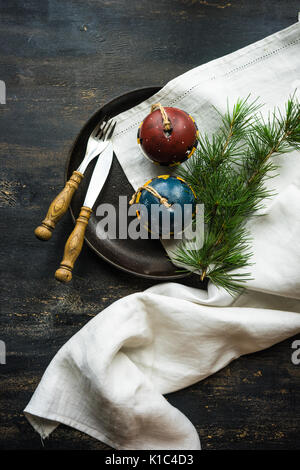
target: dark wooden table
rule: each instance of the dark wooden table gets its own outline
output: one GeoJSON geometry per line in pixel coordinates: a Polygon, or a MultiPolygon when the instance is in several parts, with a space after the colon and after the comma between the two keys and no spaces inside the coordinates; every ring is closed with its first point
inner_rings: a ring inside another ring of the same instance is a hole
{"type": "MultiPolygon", "coordinates": [[[[164,84],[174,77],[194,67],[240,48],[288,26],[297,21],[299,0],[230,0],[162,0],[47,0],[0,0],[0,79],[7,83],[7,105],[0,105],[1,136],[0,151],[2,166],[0,187],[1,225],[1,296],[0,339],[7,345],[7,364],[0,366],[0,449],[42,449],[41,440],[28,423],[22,413],[50,360],[62,345],[97,313],[117,299],[150,286],[153,282],[128,276],[106,264],[85,246],[71,284],[64,286],[54,280],[53,274],[61,257],[65,240],[72,227],[70,214],[59,224],[52,239],[46,245],[34,238],[33,230],[43,217],[50,201],[62,186],[66,154],[80,128],[94,111],[113,97],[135,88],[164,84]]],[[[298,398],[300,367],[291,363],[292,338],[267,350],[241,358],[206,380],[185,390],[170,395],[168,399],[188,416],[197,427],[204,449],[296,449],[299,441],[300,405],[298,398]]],[[[108,449],[105,445],[86,435],[64,426],[60,426],[45,443],[46,449],[108,449]]]]}

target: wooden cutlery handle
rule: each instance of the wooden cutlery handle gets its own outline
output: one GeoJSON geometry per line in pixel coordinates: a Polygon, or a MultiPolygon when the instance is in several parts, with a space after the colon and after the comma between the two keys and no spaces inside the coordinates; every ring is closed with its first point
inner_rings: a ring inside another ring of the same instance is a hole
{"type": "Polygon", "coordinates": [[[62,191],[58,194],[51,204],[48,210],[46,217],[42,222],[41,225],[36,228],[34,234],[40,239],[44,241],[49,240],[55,227],[57,223],[66,212],[70,204],[71,200],[81,181],[84,175],[78,171],[74,171],[70,179],[66,182],[65,186],[62,191]]]}
{"type": "Polygon", "coordinates": [[[81,251],[83,244],[85,232],[88,222],[92,212],[90,208],[83,206],[80,211],[79,217],[77,218],[75,226],[66,243],[64,251],[63,259],[60,264],[60,268],[55,272],[55,278],[60,281],[65,283],[70,281],[72,278],[72,271],[74,267],[75,262],[79,255],[81,251]]]}

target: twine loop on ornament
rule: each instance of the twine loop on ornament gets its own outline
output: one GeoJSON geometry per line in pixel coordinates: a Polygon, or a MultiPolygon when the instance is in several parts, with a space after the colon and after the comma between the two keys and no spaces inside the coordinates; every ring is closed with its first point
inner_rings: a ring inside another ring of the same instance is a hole
{"type": "Polygon", "coordinates": [[[152,105],[151,108],[151,112],[156,111],[154,110],[159,109],[161,113],[163,121],[163,126],[165,131],[170,131],[172,128],[171,123],[166,112],[164,108],[161,104],[160,102],[157,103],[152,105]]]}
{"type": "Polygon", "coordinates": [[[168,199],[162,196],[152,187],[148,185],[144,185],[138,188],[138,189],[133,195],[129,203],[130,205],[134,204],[137,196],[140,191],[145,190],[152,194],[155,197],[159,200],[160,204],[164,205],[167,208],[169,208],[173,205],[168,202],[168,199]]]}

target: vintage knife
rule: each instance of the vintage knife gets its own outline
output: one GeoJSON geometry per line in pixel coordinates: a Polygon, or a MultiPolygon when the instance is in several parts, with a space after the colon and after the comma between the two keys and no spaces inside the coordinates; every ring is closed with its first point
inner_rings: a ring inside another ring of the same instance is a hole
{"type": "Polygon", "coordinates": [[[50,239],[57,223],[66,212],[70,204],[72,198],[80,183],[84,176],[85,171],[91,160],[103,152],[107,146],[114,131],[116,123],[111,119],[107,121],[105,119],[98,123],[89,138],[87,144],[85,156],[76,171],[74,171],[70,179],[66,183],[63,189],[50,204],[47,214],[41,225],[36,228],[34,233],[38,239],[45,241],[50,239]]]}
{"type": "Polygon", "coordinates": [[[66,243],[64,251],[63,260],[61,261],[59,269],[55,273],[55,278],[62,282],[69,282],[72,278],[72,272],[75,262],[81,251],[83,244],[86,228],[90,217],[92,213],[92,209],[103,186],[106,180],[110,170],[113,157],[113,148],[110,142],[108,146],[98,159],[92,175],[83,205],[81,208],[79,216],[76,221],[76,224],[66,243]]]}

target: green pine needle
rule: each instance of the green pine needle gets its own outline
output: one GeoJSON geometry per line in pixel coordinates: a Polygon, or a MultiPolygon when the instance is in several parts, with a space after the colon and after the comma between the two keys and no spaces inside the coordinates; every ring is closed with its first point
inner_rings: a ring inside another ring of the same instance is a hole
{"type": "Polygon", "coordinates": [[[241,291],[246,281],[250,279],[250,273],[237,273],[236,270],[243,270],[250,265],[251,258],[249,233],[245,226],[247,220],[263,207],[263,200],[273,195],[265,186],[265,179],[276,176],[277,167],[271,159],[276,154],[285,153],[295,149],[300,150],[300,106],[295,94],[286,103],[284,114],[277,109],[265,119],[258,112],[261,106],[256,100],[249,103],[249,96],[245,99],[239,99],[230,112],[229,105],[224,115],[220,114],[221,124],[219,131],[210,137],[205,134],[199,136],[199,144],[193,157],[183,166],[178,169],[178,173],[195,191],[197,202],[204,204],[205,237],[202,248],[197,250],[189,250],[183,241],[173,254],[173,259],[190,270],[198,272],[202,281],[206,276],[216,285],[225,289],[232,295],[241,291]]]}

